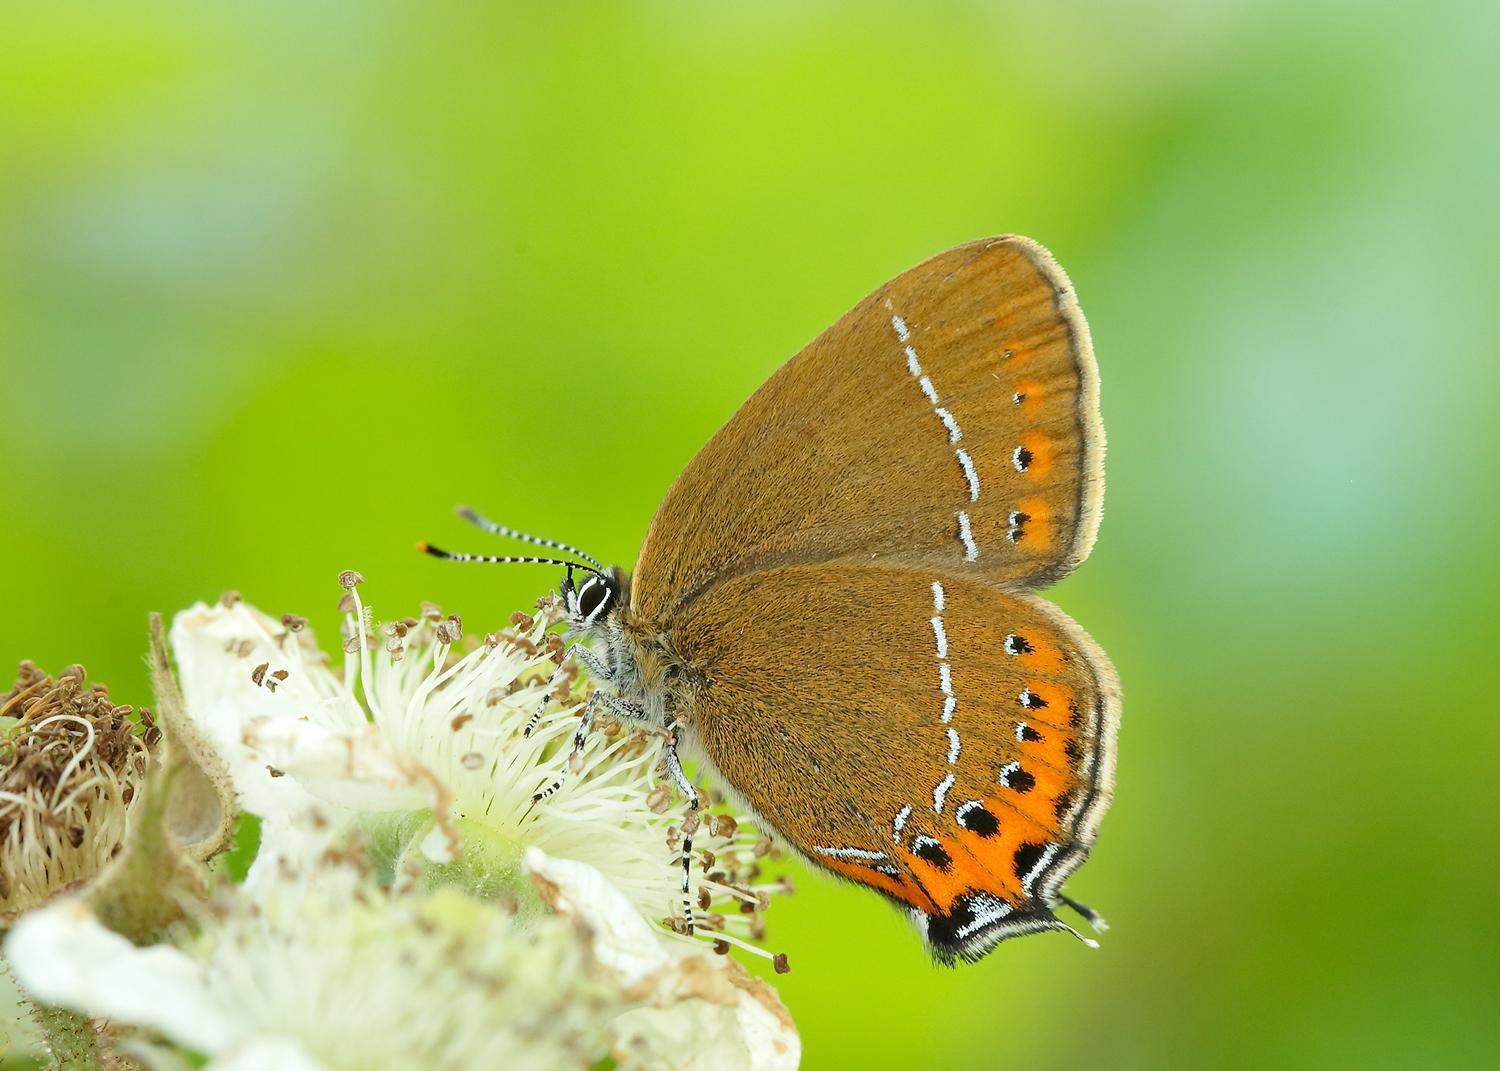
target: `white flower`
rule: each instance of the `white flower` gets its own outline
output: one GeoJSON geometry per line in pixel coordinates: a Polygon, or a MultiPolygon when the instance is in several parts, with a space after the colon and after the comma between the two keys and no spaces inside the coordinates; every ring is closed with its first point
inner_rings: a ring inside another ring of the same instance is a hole
{"type": "MultiPolygon", "coordinates": [[[[563,772],[582,696],[553,708],[525,735],[561,657],[560,638],[546,630],[559,619],[555,601],[546,601],[536,616],[514,615],[513,624],[460,653],[461,621],[434,608],[374,631],[353,579],[347,583],[344,669],[336,674],[300,619],[288,615],[278,622],[235,598],[179,613],[170,630],[188,717],[205,731],[225,758],[245,809],[263,818],[263,840],[251,884],[274,864],[306,865],[340,829],[399,838],[397,864],[448,863],[467,847],[453,867],[475,880],[515,884],[524,847],[590,864],[652,921],[681,915],[680,829],[684,813],[655,774],[662,755],[661,736],[607,721],[596,725],[574,767],[563,772]],[[532,797],[562,773],[562,790],[539,804],[532,797]]],[[[705,935],[747,947],[764,932],[761,914],[776,886],[751,884],[770,842],[725,814],[706,819],[692,885],[705,935]]]]}
{"type": "MultiPolygon", "coordinates": [[[[449,1071],[502,1064],[538,1070],[585,1067],[607,1050],[612,1019],[637,1002],[595,960],[575,924],[556,914],[523,919],[450,888],[398,895],[376,890],[350,867],[335,865],[265,884],[255,897],[241,890],[198,919],[198,935],[175,945],[139,947],[100,924],[81,901],[69,898],[24,916],[6,940],[5,954],[22,985],[39,1000],[156,1032],[183,1049],[209,1056],[213,1071],[402,1071],[417,1067],[449,1071]]],[[[139,1039],[124,1047],[152,1066],[173,1066],[175,1057],[139,1039]]]]}
{"type": "Polygon", "coordinates": [[[595,959],[642,1002],[640,1006],[613,1019],[613,1056],[622,1067],[653,1071],[723,1071],[728,1068],[745,1068],[751,1071],[792,1071],[800,1064],[801,1042],[790,1016],[770,985],[751,977],[735,960],[698,950],[674,955],[629,904],[594,868],[574,861],[548,858],[540,849],[527,848],[525,862],[553,910],[586,924],[595,959]]]}
{"type": "MultiPolygon", "coordinates": [[[[568,758],[585,690],[549,627],[559,619],[555,600],[545,601],[538,616],[513,615],[513,627],[463,645],[460,620],[433,609],[376,630],[355,589],[358,574],[346,574],[344,666],[335,673],[299,617],[271,618],[236,599],[194,607],[175,618],[171,635],[188,716],[221,750],[244,808],[262,817],[262,847],[240,896],[251,905],[287,904],[287,885],[339,858],[371,862],[384,911],[417,911],[404,898],[427,902],[446,889],[445,910],[459,903],[505,915],[513,932],[484,938],[499,942],[562,924],[608,985],[588,1015],[621,1067],[788,1071],[801,1059],[797,1033],[774,991],[725,954],[735,944],[755,952],[773,885],[756,882],[769,842],[725,813],[705,817],[697,835],[692,887],[701,941],[680,932],[682,811],[661,776],[662,736],[616,723],[598,722],[578,756],[568,758]],[[561,774],[564,787],[538,804],[533,798],[561,774]],[[562,698],[535,721],[548,687],[562,698]]],[[[239,977],[240,989],[207,982],[222,1008],[265,1010],[229,1029],[214,1067],[261,1067],[250,1058],[270,1044],[331,1068],[314,1022],[301,1023],[278,1003],[251,995],[282,971],[250,946],[298,943],[250,925],[261,916],[251,910],[240,923],[209,923],[211,978],[239,977]]],[[[441,994],[444,982],[408,977],[403,962],[370,958],[348,968],[381,994],[425,986],[441,994]]],[[[332,983],[318,960],[330,954],[309,937],[308,956],[284,967],[307,981],[304,1002],[332,983]]],[[[283,915],[310,916],[330,932],[343,933],[325,917],[327,902],[303,897],[295,908],[265,908],[270,924],[283,915]]],[[[69,1006],[174,1033],[165,1024],[75,997],[69,1006]]],[[[507,1034],[470,1063],[532,1064],[507,1048],[507,1034]]],[[[408,1022],[393,1011],[369,1019],[371,1037],[388,1040],[408,1022]]],[[[47,941],[12,948],[35,968],[47,958],[47,941]]],[[[560,1017],[566,1036],[584,1038],[588,1032],[560,1017]]],[[[504,1009],[488,1009],[481,1017],[505,1027],[504,1009]]],[[[77,981],[46,993],[79,993],[77,981]]]]}
{"type": "Polygon", "coordinates": [[[146,774],[156,731],[147,717],[140,726],[128,718],[133,709],[112,704],[103,686],[85,687],[83,667],[73,666],[55,680],[23,661],[16,685],[0,698],[0,926],[57,893],[93,878],[119,850],[146,774]]]}

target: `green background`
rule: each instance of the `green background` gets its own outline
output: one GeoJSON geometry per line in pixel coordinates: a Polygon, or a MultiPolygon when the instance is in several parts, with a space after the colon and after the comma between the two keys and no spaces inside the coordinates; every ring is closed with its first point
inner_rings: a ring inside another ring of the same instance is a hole
{"type": "Polygon", "coordinates": [[[301,611],[331,631],[338,569],[359,567],[378,611],[395,616],[428,597],[490,628],[557,580],[551,570],[452,568],[414,555],[414,539],[489,549],[450,513],[459,501],[627,564],[674,473],[782,360],[891,274],[955,243],[991,233],[1024,232],[1048,244],[1073,277],[1097,341],[1109,442],[1106,518],[1094,556],[1055,596],[1113,655],[1126,689],[1118,793],[1092,861],[1069,886],[1114,923],[1097,953],[1059,934],[1006,943],[977,968],[934,969],[904,921],[875,897],[807,873],[769,919],[795,970],[778,984],[805,1037],[807,1068],[1480,1066],[1500,1048],[1496,825],[1497,439],[1497,18],[1493,4],[1150,3],[1127,4],[293,4],[6,8],[0,42],[0,480],[0,659],[84,664],[124,701],[146,702],[144,616],[236,588],[268,611],[301,611]]]}

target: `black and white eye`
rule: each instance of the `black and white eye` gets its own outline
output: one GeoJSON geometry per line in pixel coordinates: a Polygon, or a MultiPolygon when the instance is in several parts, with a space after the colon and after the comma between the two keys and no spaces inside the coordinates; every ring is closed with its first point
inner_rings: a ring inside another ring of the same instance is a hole
{"type": "Polygon", "coordinates": [[[594,619],[608,603],[611,597],[611,588],[609,584],[597,577],[591,577],[578,589],[577,602],[579,615],[589,620],[594,619]]]}

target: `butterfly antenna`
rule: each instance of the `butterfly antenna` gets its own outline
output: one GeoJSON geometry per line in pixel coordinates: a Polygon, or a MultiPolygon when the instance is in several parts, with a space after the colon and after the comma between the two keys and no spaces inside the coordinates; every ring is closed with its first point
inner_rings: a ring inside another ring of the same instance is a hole
{"type": "Polygon", "coordinates": [[[417,547],[418,551],[444,560],[461,562],[547,564],[564,566],[569,569],[578,568],[604,578],[602,570],[593,566],[558,558],[534,556],[504,555],[481,555],[451,552],[442,549],[425,542],[418,542],[417,547]]]}
{"type": "Polygon", "coordinates": [[[485,531],[504,537],[512,538],[535,545],[546,547],[575,555],[594,566],[596,570],[602,571],[604,567],[602,563],[580,549],[565,543],[531,535],[494,522],[484,517],[469,507],[460,507],[457,512],[461,517],[485,531]]]}

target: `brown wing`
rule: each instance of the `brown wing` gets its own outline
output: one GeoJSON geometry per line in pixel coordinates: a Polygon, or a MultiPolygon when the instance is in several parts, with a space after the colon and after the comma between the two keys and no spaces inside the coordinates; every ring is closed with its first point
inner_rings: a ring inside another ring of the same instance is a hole
{"type": "Polygon", "coordinates": [[[713,774],[808,860],[883,893],[914,913],[935,956],[977,958],[1006,936],[1062,926],[1051,914],[1061,883],[1084,861],[1111,793],[1120,694],[1112,666],[1083,630],[1052,605],[1034,596],[1004,592],[978,578],[904,566],[825,564],[752,572],[713,586],[674,623],[670,635],[680,654],[699,671],[700,684],[688,716],[687,742],[701,751],[713,774]]]}
{"type": "Polygon", "coordinates": [[[1097,377],[1086,325],[1066,277],[1044,248],[1023,237],[1003,237],[960,246],[907,271],[868,297],[790,361],[758,390],[685,469],[662,502],[645,541],[633,579],[632,608],[647,619],[663,619],[717,580],[782,564],[828,560],[895,561],[981,576],[1016,587],[1038,587],[1065,574],[1088,554],[1097,531],[1102,493],[1103,437],[1098,415],[1097,377]]]}

